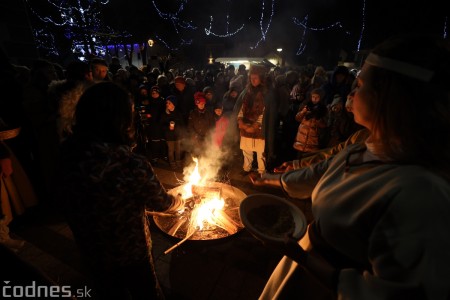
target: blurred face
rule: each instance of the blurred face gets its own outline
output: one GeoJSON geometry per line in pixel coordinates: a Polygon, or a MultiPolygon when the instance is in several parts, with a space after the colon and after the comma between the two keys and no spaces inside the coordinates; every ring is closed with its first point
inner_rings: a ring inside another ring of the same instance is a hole
{"type": "Polygon", "coordinates": [[[320,95],[318,94],[311,94],[311,100],[313,104],[315,104],[319,103],[320,99],[320,95]]]}
{"type": "Polygon", "coordinates": [[[209,92],[205,94],[205,98],[208,100],[212,100],[213,96],[213,94],[209,92]]]}
{"type": "Polygon", "coordinates": [[[145,89],[141,89],[140,91],[140,95],[143,96],[147,96],[148,95],[148,91],[145,89]]]}
{"type": "Polygon", "coordinates": [[[158,98],[159,98],[160,95],[159,92],[155,91],[152,91],[151,96],[151,97],[155,99],[158,98]]]}
{"type": "Polygon", "coordinates": [[[93,70],[93,78],[98,80],[102,80],[106,77],[108,69],[108,67],[103,65],[94,65],[93,70]]]}
{"type": "Polygon", "coordinates": [[[371,112],[373,105],[373,101],[375,101],[375,94],[371,84],[371,67],[366,64],[363,67],[361,72],[357,79],[357,85],[350,95],[353,95],[352,109],[354,116],[355,122],[365,127],[370,130],[374,129],[373,128],[373,116],[371,112]]]}
{"type": "Polygon", "coordinates": [[[172,111],[176,108],[175,107],[171,101],[166,101],[166,109],[170,110],[168,111],[172,111]]]}
{"type": "Polygon", "coordinates": [[[255,87],[256,87],[261,84],[261,80],[259,75],[257,74],[251,74],[250,77],[250,81],[252,86],[255,87]]]}
{"type": "Polygon", "coordinates": [[[223,111],[222,108],[216,108],[214,111],[217,116],[221,116],[223,111]]]}
{"type": "Polygon", "coordinates": [[[238,96],[238,92],[233,90],[233,91],[230,92],[230,96],[233,98],[236,98],[238,96]]]}
{"type": "Polygon", "coordinates": [[[201,102],[197,104],[197,106],[199,110],[203,110],[205,107],[206,103],[205,102],[201,102]]]}
{"type": "Polygon", "coordinates": [[[175,83],[175,88],[179,91],[183,91],[185,88],[186,84],[184,83],[175,83]]]}
{"type": "Polygon", "coordinates": [[[89,71],[89,72],[85,74],[85,80],[90,82],[93,81],[93,75],[92,71],[89,71]]]}

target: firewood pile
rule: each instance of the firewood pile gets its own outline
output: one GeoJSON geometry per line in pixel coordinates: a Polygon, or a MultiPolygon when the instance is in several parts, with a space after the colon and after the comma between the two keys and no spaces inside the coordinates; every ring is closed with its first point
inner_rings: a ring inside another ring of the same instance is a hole
{"type": "MultiPolygon", "coordinates": [[[[240,190],[230,185],[216,182],[212,182],[205,186],[192,185],[192,196],[185,200],[185,208],[177,214],[172,215],[162,214],[155,214],[153,218],[156,224],[161,230],[169,235],[180,239],[199,240],[205,240],[218,239],[230,236],[238,232],[244,227],[239,216],[239,207],[240,203],[247,195],[240,190]]],[[[184,186],[182,185],[168,191],[168,192],[174,195],[182,194],[184,186]]]]}

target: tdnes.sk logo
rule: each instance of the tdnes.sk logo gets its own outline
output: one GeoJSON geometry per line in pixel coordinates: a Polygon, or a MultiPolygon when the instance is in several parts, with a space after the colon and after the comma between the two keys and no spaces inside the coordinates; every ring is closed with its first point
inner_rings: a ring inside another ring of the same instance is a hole
{"type": "Polygon", "coordinates": [[[73,297],[80,298],[87,298],[91,297],[91,290],[86,287],[77,289],[73,291],[71,286],[52,286],[40,285],[35,282],[37,281],[32,281],[28,284],[16,284],[12,281],[3,281],[2,284],[0,299],[7,298],[51,298],[69,298],[73,297]]]}

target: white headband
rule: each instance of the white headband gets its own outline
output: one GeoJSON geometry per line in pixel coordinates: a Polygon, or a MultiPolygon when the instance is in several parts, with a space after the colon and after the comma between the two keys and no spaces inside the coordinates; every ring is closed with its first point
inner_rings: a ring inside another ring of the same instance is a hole
{"type": "Polygon", "coordinates": [[[370,53],[366,59],[365,62],[373,66],[379,67],[394,72],[410,77],[426,82],[428,82],[433,78],[434,72],[430,70],[414,65],[400,61],[380,56],[373,53],[370,53]]]}

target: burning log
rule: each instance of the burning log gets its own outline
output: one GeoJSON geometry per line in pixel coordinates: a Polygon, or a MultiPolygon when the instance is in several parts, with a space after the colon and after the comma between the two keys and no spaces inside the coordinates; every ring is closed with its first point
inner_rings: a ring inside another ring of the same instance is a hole
{"type": "Polygon", "coordinates": [[[231,219],[226,213],[221,210],[215,210],[213,214],[212,215],[212,219],[215,224],[225,230],[231,235],[236,233],[238,230],[238,224],[231,219]]]}
{"type": "Polygon", "coordinates": [[[204,186],[192,185],[192,194],[199,197],[203,198],[212,199],[221,199],[221,194],[222,190],[220,187],[204,186]]]}
{"type": "Polygon", "coordinates": [[[166,216],[157,214],[153,215],[156,225],[162,230],[171,236],[182,239],[199,240],[216,239],[226,237],[234,234],[243,228],[238,211],[240,201],[246,196],[243,192],[236,188],[222,183],[212,182],[208,182],[206,186],[186,184],[175,188],[168,192],[174,195],[181,193],[185,195],[185,206],[183,211],[171,216],[166,216]]]}

